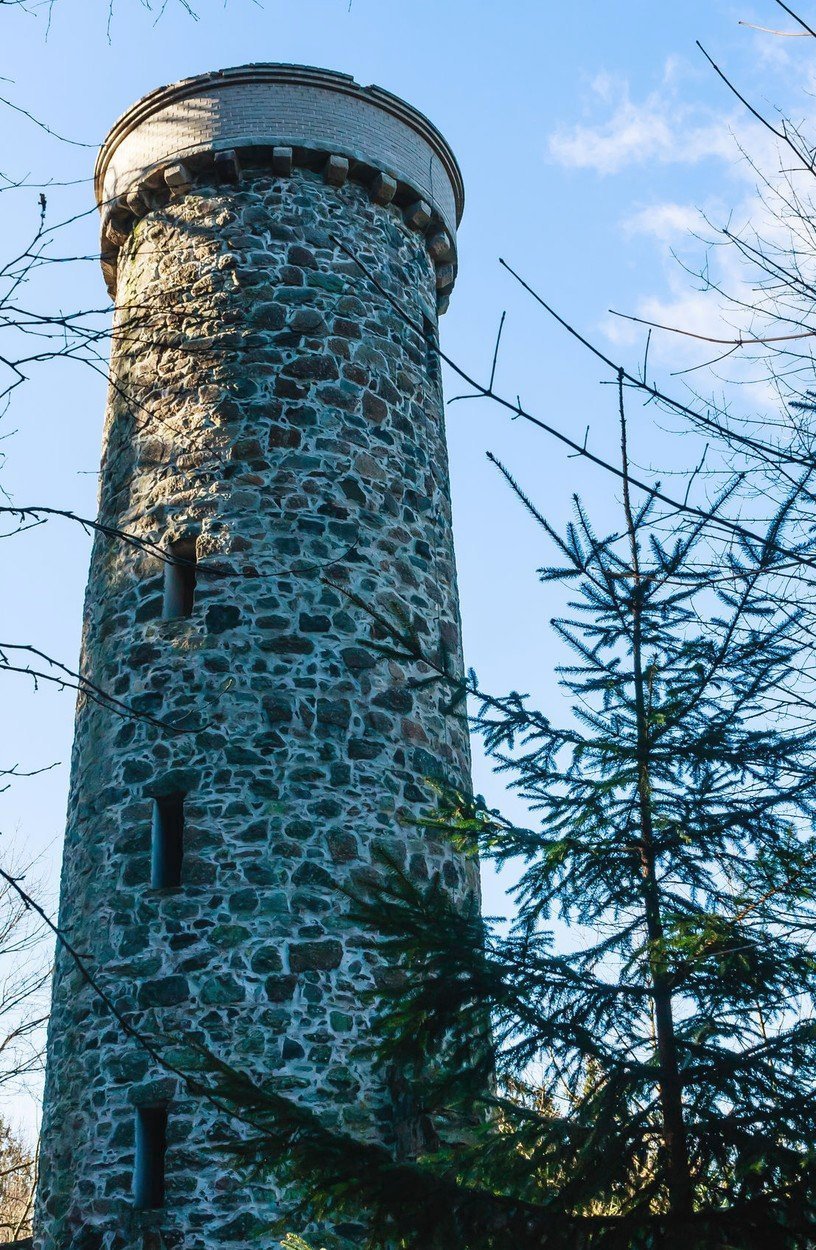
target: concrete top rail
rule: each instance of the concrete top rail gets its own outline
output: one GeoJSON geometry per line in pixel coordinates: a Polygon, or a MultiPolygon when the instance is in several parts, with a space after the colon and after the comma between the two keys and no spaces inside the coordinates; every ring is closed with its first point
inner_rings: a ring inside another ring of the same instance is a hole
{"type": "Polygon", "coordinates": [[[201,75],[153,91],[127,110],[112,128],[99,153],[95,173],[95,192],[101,209],[126,196],[171,162],[189,162],[219,151],[235,151],[244,163],[271,160],[273,149],[292,148],[296,163],[311,164],[333,153],[350,161],[350,176],[365,180],[384,174],[398,183],[398,200],[425,200],[454,238],[464,205],[464,189],[458,163],[443,136],[422,113],[378,86],[361,87],[347,74],[305,66],[257,63],[201,75]]]}

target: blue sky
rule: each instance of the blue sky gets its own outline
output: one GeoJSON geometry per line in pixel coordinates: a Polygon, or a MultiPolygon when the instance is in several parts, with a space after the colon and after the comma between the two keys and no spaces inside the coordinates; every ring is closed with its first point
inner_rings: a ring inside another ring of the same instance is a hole
{"type": "MultiPolygon", "coordinates": [[[[722,328],[718,302],[700,294],[673,254],[695,263],[704,252],[688,231],[699,228],[701,209],[716,223],[762,214],[753,173],[739,152],[742,144],[774,171],[778,158],[694,46],[698,38],[760,107],[787,109],[795,119],[812,114],[812,42],[762,33],[741,22],[792,32],[796,27],[771,0],[687,0],[675,6],[647,0],[507,0],[502,4],[476,0],[265,0],[199,1],[197,22],[172,0],[160,19],[139,0],[115,0],[110,23],[105,0],[57,0],[52,9],[0,9],[0,94],[73,142],[60,142],[7,106],[0,106],[0,173],[47,187],[49,223],[81,215],[55,242],[53,255],[90,258],[42,267],[20,300],[38,308],[106,307],[106,296],[94,256],[98,242],[90,182],[96,146],[121,110],[156,85],[227,65],[267,59],[336,68],[401,95],[430,115],[457,151],[468,196],[460,237],[460,278],[441,332],[446,352],[486,380],[498,319],[508,310],[496,386],[554,424],[603,454],[616,445],[614,398],[596,364],[536,307],[497,264],[503,256],[564,315],[629,364],[643,353],[643,334],[608,315],[610,307],[697,329],[722,328]]],[[[502,458],[554,524],[568,519],[572,491],[580,492],[602,525],[615,526],[616,486],[606,474],[568,457],[557,443],[483,402],[458,402],[449,407],[449,438],[466,653],[486,688],[530,690],[554,712],[560,700],[551,672],[559,657],[546,623],[561,607],[558,590],[539,586],[534,570],[550,557],[545,545],[486,459],[487,449],[502,458]]],[[[93,516],[104,397],[103,379],[79,365],[60,363],[33,370],[0,423],[1,484],[15,503],[60,506],[93,516]]],[[[72,735],[73,697],[3,678],[0,766],[59,766],[0,795],[0,824],[6,849],[41,858],[36,871],[54,908],[72,735]]],[[[79,529],[56,522],[0,545],[3,641],[29,642],[69,664],[76,662],[89,541],[79,529]]],[[[632,413],[636,461],[677,468],[695,461],[700,449],[648,409],[632,413]]],[[[25,245],[36,226],[38,188],[0,191],[0,264],[25,245]]],[[[653,364],[664,373],[694,362],[687,348],[662,336],[653,344],[653,364]]],[[[502,790],[477,758],[476,786],[499,802],[502,790]]],[[[502,911],[500,884],[487,875],[487,909],[502,911]]],[[[816,4],[802,0],[802,16],[816,21],[816,4]]],[[[741,280],[724,258],[725,276],[741,280]]],[[[449,398],[461,388],[448,376],[449,398]]]]}

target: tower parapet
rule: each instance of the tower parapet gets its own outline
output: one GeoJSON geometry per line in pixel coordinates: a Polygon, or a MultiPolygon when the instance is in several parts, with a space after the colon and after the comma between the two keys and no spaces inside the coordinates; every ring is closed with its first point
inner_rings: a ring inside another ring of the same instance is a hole
{"type": "Polygon", "coordinates": [[[95,173],[96,196],[102,211],[103,269],[111,291],[115,290],[116,261],[120,247],[136,220],[167,198],[186,193],[197,179],[219,176],[228,181],[239,177],[241,164],[267,168],[282,176],[298,166],[320,172],[329,185],[340,186],[349,178],[364,185],[375,203],[399,206],[411,228],[427,236],[436,268],[438,300],[448,300],[456,273],[455,234],[464,207],[464,187],[456,159],[440,132],[419,112],[379,86],[360,87],[349,75],[310,67],[263,63],[219,71],[157,89],[128,110],[113,127],[100,151],[95,173]]]}
{"type": "MultiPolygon", "coordinates": [[[[97,170],[107,278],[115,284],[116,310],[100,491],[100,531],[93,548],[85,608],[82,673],[118,702],[79,697],[61,889],[60,925],[123,1017],[179,1071],[195,1062],[193,1041],[262,1080],[273,1079],[337,1127],[389,1141],[399,1134],[402,1097],[372,1056],[370,1025],[377,990],[392,976],[374,934],[350,919],[346,890],[370,879],[384,851],[419,882],[437,873],[456,899],[478,889],[475,865],[417,822],[432,802],[427,780],[468,788],[467,726],[447,711],[440,694],[365,644],[378,638],[366,605],[412,623],[428,653],[463,671],[441,384],[434,340],[437,297],[448,292],[462,188],[454,158],[431,124],[396,98],[335,73],[285,66],[248,66],[161,89],[126,113],[103,147],[97,170]]],[[[61,947],[55,969],[36,1224],[36,1250],[251,1250],[286,1194],[234,1176],[212,1146],[218,1115],[122,1029],[61,947]]]]}

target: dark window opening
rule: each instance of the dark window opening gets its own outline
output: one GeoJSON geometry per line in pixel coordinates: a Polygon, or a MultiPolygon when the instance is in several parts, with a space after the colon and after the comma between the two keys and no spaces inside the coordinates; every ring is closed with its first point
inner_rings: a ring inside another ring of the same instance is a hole
{"type": "Polygon", "coordinates": [[[436,381],[440,376],[440,364],[438,346],[437,329],[436,325],[427,315],[423,315],[423,332],[425,347],[425,365],[429,377],[436,381]]]}
{"type": "Polygon", "coordinates": [[[184,794],[155,797],[153,813],[151,855],[151,885],[155,888],[166,888],[180,886],[184,845],[184,794]]]}
{"type": "Polygon", "coordinates": [[[188,617],[192,614],[195,596],[196,578],[196,539],[186,539],[169,545],[169,558],[165,565],[163,615],[163,619],[168,620],[188,617]]]}
{"type": "Polygon", "coordinates": [[[156,1209],[164,1206],[165,1194],[165,1161],[168,1111],[166,1106],[141,1106],[136,1109],[136,1144],[134,1178],[134,1196],[136,1207],[143,1209],[156,1209]]]}

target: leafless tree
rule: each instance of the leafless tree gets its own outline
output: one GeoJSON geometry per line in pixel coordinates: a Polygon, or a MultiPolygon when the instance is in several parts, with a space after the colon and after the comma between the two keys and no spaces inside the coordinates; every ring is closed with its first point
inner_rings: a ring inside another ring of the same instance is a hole
{"type": "Polygon", "coordinates": [[[37,1170],[36,1152],[4,1122],[0,1119],[0,1244],[14,1244],[32,1235],[32,1219],[37,1170]]]}

